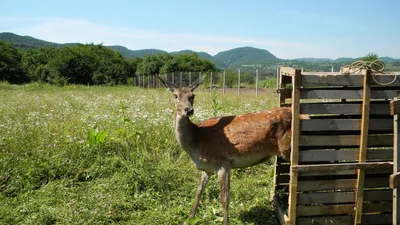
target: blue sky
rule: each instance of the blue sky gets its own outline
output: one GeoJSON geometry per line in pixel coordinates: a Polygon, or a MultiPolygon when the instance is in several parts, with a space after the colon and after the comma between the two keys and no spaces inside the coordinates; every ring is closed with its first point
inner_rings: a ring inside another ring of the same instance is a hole
{"type": "Polygon", "coordinates": [[[216,53],[238,47],[249,46],[266,49],[279,58],[289,59],[303,57],[335,58],[340,57],[358,57],[373,52],[381,56],[400,58],[400,0],[362,1],[326,0],[304,0],[300,1],[278,0],[213,0],[175,0],[155,1],[149,0],[133,1],[86,1],[82,0],[56,1],[40,1],[0,0],[0,32],[11,32],[21,35],[27,35],[49,41],[60,43],[77,42],[110,45],[123,45],[132,50],[154,48],[169,51],[188,49],[207,52],[212,55],[216,53]]]}

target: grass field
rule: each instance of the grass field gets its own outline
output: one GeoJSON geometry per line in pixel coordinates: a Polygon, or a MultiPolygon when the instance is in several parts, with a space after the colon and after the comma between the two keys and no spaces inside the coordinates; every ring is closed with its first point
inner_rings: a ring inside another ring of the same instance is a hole
{"type": "MultiPolygon", "coordinates": [[[[19,86],[0,83],[0,224],[180,224],[185,220],[194,200],[194,195],[200,174],[195,168],[188,157],[180,148],[175,139],[172,128],[174,115],[171,93],[164,89],[154,90],[145,90],[126,86],[104,87],[70,86],[60,87],[38,84],[19,86]]],[[[237,170],[233,171],[231,185],[230,224],[278,224],[269,200],[272,183],[273,169],[271,161],[251,168],[237,170]]],[[[219,116],[237,114],[271,108],[277,106],[277,100],[272,88],[260,93],[257,99],[253,93],[245,93],[241,95],[217,93],[213,103],[211,93],[199,92],[196,96],[194,122],[217,115],[219,116]]],[[[217,182],[215,175],[210,181],[201,202],[198,213],[192,224],[221,224],[221,209],[217,182]]]]}

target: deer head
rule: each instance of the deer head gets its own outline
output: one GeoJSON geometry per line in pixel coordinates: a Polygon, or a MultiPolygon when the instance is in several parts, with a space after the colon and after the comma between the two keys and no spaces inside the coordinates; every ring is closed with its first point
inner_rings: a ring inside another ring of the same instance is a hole
{"type": "Polygon", "coordinates": [[[165,80],[158,76],[159,79],[164,86],[173,93],[174,100],[177,113],[181,116],[188,117],[192,116],[194,113],[193,105],[194,103],[194,98],[195,96],[193,92],[200,84],[204,77],[202,77],[192,83],[190,86],[186,87],[177,87],[176,85],[169,82],[165,80]]]}

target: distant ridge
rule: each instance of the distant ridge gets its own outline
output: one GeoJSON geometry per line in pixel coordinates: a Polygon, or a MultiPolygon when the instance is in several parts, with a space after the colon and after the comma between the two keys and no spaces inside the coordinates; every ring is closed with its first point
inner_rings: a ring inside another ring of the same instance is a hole
{"type": "MultiPolygon", "coordinates": [[[[196,52],[188,49],[179,51],[169,52],[157,49],[150,49],[130,50],[124,46],[116,45],[111,46],[104,46],[117,51],[127,58],[146,57],[144,56],[153,55],[167,53],[174,55],[185,54],[196,54],[203,58],[214,62],[218,68],[225,69],[234,69],[241,68],[249,70],[253,70],[256,68],[263,68],[269,71],[273,71],[280,66],[303,67],[308,67],[314,71],[327,70],[333,66],[339,67],[361,58],[349,58],[343,57],[335,59],[323,58],[313,58],[281,59],[278,58],[267,50],[251,47],[249,46],[236,48],[220,52],[213,56],[205,52],[196,52]]],[[[45,41],[29,36],[23,36],[8,32],[0,33],[0,40],[9,42],[17,48],[24,50],[31,48],[38,48],[48,46],[59,48],[66,46],[78,45],[80,43],[65,43],[63,44],[45,41]]],[[[400,70],[400,59],[396,59],[389,57],[382,57],[379,59],[394,65],[388,68],[400,70]]]]}

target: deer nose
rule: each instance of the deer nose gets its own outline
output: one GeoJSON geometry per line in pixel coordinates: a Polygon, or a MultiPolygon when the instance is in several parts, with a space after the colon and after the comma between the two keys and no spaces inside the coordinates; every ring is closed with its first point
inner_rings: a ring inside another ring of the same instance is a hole
{"type": "Polygon", "coordinates": [[[186,106],[184,110],[187,116],[188,115],[192,115],[194,112],[193,108],[187,107],[186,106]]]}

